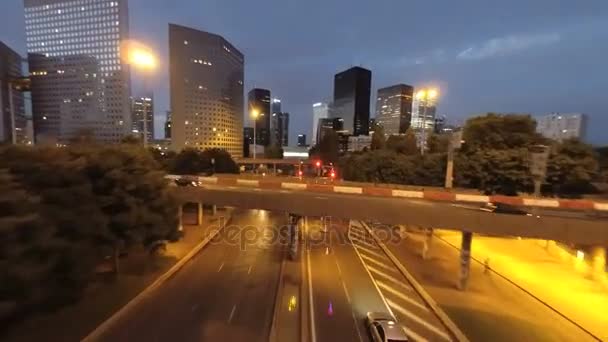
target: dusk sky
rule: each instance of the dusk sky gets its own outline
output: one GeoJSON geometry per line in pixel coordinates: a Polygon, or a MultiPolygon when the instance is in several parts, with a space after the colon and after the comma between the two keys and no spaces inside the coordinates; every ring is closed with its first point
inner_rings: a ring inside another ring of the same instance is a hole
{"type": "MultiPolygon", "coordinates": [[[[437,112],[447,115],[450,122],[461,123],[469,116],[489,111],[540,114],[552,112],[580,112],[589,114],[588,142],[608,145],[608,0],[565,1],[559,0],[514,0],[508,1],[462,0],[428,1],[406,0],[129,0],[131,37],[149,45],[159,52],[161,65],[154,79],[156,104],[156,135],[160,136],[165,112],[169,107],[168,66],[168,22],[220,34],[245,54],[246,92],[255,86],[271,89],[272,95],[283,99],[283,110],[291,113],[290,144],[294,144],[298,133],[310,134],[312,123],[312,103],[330,99],[333,91],[333,74],[358,64],[372,71],[372,117],[376,88],[402,83],[418,86],[435,85],[442,91],[437,112]]],[[[0,0],[0,40],[25,55],[23,0],[0,0]]],[[[134,94],[140,89],[136,83],[134,94]]]]}

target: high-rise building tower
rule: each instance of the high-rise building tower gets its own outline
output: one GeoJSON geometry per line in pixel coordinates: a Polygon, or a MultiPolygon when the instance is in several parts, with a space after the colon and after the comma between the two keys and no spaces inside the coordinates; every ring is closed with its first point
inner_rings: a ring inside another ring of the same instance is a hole
{"type": "Polygon", "coordinates": [[[22,76],[22,57],[16,52],[1,42],[0,43],[0,143],[12,143],[14,134],[14,142],[18,144],[26,144],[28,140],[26,133],[27,119],[25,115],[25,111],[24,98],[22,92],[16,90],[14,82],[22,76]],[[11,88],[9,91],[9,83],[11,88]]]}
{"type": "Polygon", "coordinates": [[[271,112],[272,114],[281,112],[281,100],[277,98],[272,98],[271,103],[271,112]]]}
{"type": "Polygon", "coordinates": [[[368,135],[369,131],[370,107],[371,79],[371,71],[360,67],[354,67],[336,74],[334,78],[334,98],[331,116],[335,118],[339,117],[344,120],[344,130],[353,135],[368,135]]]}
{"type": "Polygon", "coordinates": [[[560,141],[571,138],[576,138],[584,141],[586,137],[587,119],[587,115],[580,113],[567,113],[563,114],[559,113],[554,113],[537,118],[537,132],[548,138],[560,141]]]}
{"type": "Polygon", "coordinates": [[[329,118],[330,114],[330,108],[329,104],[321,102],[313,104],[313,114],[312,135],[311,144],[315,144],[318,143],[318,137],[317,135],[319,130],[318,127],[320,119],[324,119],[329,118]]]}
{"type": "Polygon", "coordinates": [[[258,88],[255,88],[248,92],[248,110],[250,114],[255,111],[259,114],[255,120],[256,134],[256,145],[267,146],[271,144],[271,103],[270,90],[258,88]]]}
{"type": "Polygon", "coordinates": [[[412,103],[412,112],[411,127],[417,130],[423,129],[429,130],[433,130],[435,122],[436,114],[437,102],[438,96],[431,96],[427,95],[423,97],[415,96],[412,103]]]}
{"type": "Polygon", "coordinates": [[[403,134],[410,127],[412,116],[413,87],[405,84],[396,85],[384,88],[378,90],[376,106],[376,123],[382,126],[386,135],[390,135],[403,134]]]}
{"type": "Polygon", "coordinates": [[[244,56],[239,50],[221,36],[173,24],[169,24],[169,44],[172,123],[172,148],[179,150],[185,147],[202,149],[217,148],[226,150],[234,157],[241,157],[243,149],[243,98],[244,56]]]}
{"type": "Polygon", "coordinates": [[[172,111],[166,111],[166,119],[164,129],[164,135],[165,139],[171,139],[171,135],[172,117],[172,111]]]}
{"type": "Polygon", "coordinates": [[[289,113],[285,112],[273,112],[271,120],[271,129],[272,133],[271,138],[271,143],[276,146],[288,146],[289,117],[289,113]]]}
{"type": "Polygon", "coordinates": [[[153,95],[137,97],[132,99],[132,133],[139,137],[143,141],[144,128],[147,133],[147,141],[151,143],[154,139],[154,106],[153,95]],[[144,126],[144,120],[146,121],[146,125],[144,126]]]}
{"type": "Polygon", "coordinates": [[[297,146],[300,147],[307,147],[306,134],[299,134],[297,138],[297,146]]]}
{"type": "Polygon", "coordinates": [[[32,108],[36,142],[65,144],[86,132],[100,142],[117,144],[123,137],[131,132],[131,118],[129,85],[130,81],[128,67],[121,59],[121,42],[128,40],[128,9],[126,0],[24,0],[26,32],[29,67],[32,81],[32,108]]]}

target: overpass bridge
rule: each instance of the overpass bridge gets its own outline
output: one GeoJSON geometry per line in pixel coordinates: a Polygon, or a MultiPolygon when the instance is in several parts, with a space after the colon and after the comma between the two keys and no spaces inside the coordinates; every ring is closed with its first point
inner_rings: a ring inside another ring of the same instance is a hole
{"type": "Polygon", "coordinates": [[[285,212],[305,216],[329,216],[337,218],[378,222],[391,225],[407,224],[429,229],[438,228],[463,232],[462,263],[467,273],[472,234],[508,237],[520,237],[552,240],[591,248],[594,259],[603,265],[594,267],[605,267],[605,248],[608,244],[608,203],[579,200],[565,200],[462,194],[436,190],[424,191],[394,189],[372,186],[348,186],[324,184],[310,184],[289,179],[283,181],[229,177],[197,177],[196,186],[174,187],[174,194],[181,203],[200,203],[243,208],[285,212]],[[524,208],[532,214],[526,215],[501,214],[481,209],[481,204],[487,202],[506,203],[524,208]]]}

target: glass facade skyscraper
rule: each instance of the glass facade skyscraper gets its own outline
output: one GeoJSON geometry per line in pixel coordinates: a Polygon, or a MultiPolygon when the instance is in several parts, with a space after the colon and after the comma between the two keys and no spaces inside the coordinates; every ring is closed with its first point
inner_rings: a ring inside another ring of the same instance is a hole
{"type": "Polygon", "coordinates": [[[20,144],[25,144],[28,140],[26,134],[27,119],[25,115],[25,106],[23,93],[15,89],[13,82],[23,76],[22,73],[22,57],[16,52],[0,41],[0,143],[11,143],[15,134],[15,143],[20,144]],[[13,90],[9,92],[9,83],[13,85],[13,90]]]}
{"type": "Polygon", "coordinates": [[[235,47],[221,36],[174,24],[169,24],[169,53],[172,119],[172,148],[179,150],[188,147],[200,149],[216,148],[225,150],[238,159],[243,153],[243,103],[244,55],[235,47]]]}
{"type": "Polygon", "coordinates": [[[396,85],[384,88],[378,90],[376,106],[376,122],[383,127],[385,134],[392,135],[403,134],[410,127],[412,116],[413,87],[405,84],[396,85]]]}
{"type": "Polygon", "coordinates": [[[256,133],[256,145],[269,146],[271,142],[271,103],[270,90],[258,88],[255,88],[248,92],[248,114],[250,115],[254,109],[259,114],[255,121],[256,133]]]}
{"type": "Polygon", "coordinates": [[[24,0],[28,58],[32,83],[32,107],[36,142],[67,143],[86,130],[99,142],[116,143],[131,131],[131,120],[129,84],[130,80],[128,66],[121,60],[121,43],[128,39],[128,9],[126,0],[24,0]]]}
{"type": "Polygon", "coordinates": [[[144,126],[144,120],[146,120],[147,141],[150,142],[154,139],[154,104],[153,95],[137,97],[132,99],[132,133],[139,137],[143,142],[144,126]]]}
{"type": "Polygon", "coordinates": [[[342,118],[344,121],[344,130],[351,134],[356,136],[369,134],[370,105],[371,83],[371,71],[360,67],[354,67],[336,74],[334,78],[334,99],[331,111],[331,117],[336,118],[342,118]]]}

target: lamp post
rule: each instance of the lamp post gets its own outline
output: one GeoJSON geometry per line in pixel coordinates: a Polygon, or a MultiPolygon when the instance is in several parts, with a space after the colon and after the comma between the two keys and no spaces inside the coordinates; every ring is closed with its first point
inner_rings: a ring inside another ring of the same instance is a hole
{"type": "Polygon", "coordinates": [[[253,158],[255,161],[256,157],[256,143],[257,145],[256,138],[256,131],[257,119],[259,115],[259,111],[257,109],[253,108],[251,111],[251,116],[253,119],[253,128],[254,132],[253,137],[253,158]]]}
{"type": "MultiPolygon", "coordinates": [[[[145,89],[147,83],[148,71],[151,71],[155,69],[157,65],[157,61],[155,56],[148,48],[139,46],[134,46],[129,49],[128,59],[130,64],[143,71],[143,75],[144,89],[145,89]]],[[[143,145],[145,149],[148,144],[148,136],[147,113],[145,104],[144,103],[143,114],[143,145]]],[[[153,112],[152,114],[152,120],[153,118],[153,112]]]]}
{"type": "Polygon", "coordinates": [[[433,100],[437,98],[439,94],[438,90],[434,88],[427,89],[423,88],[416,93],[416,98],[423,104],[422,123],[421,142],[420,147],[421,155],[424,155],[426,144],[427,117],[427,108],[430,100],[433,100]]]}

